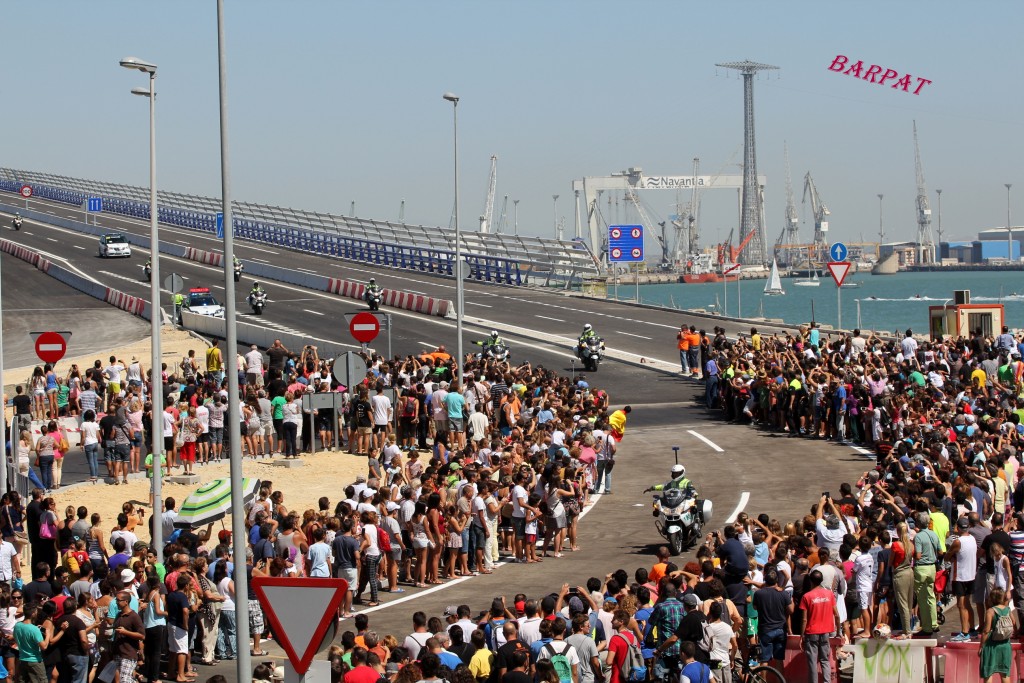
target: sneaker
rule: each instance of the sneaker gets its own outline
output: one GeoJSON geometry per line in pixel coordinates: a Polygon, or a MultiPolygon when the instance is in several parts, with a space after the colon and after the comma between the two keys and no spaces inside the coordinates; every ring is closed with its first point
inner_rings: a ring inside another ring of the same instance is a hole
{"type": "Polygon", "coordinates": [[[964,640],[968,640],[980,637],[980,632],[978,628],[974,628],[969,631],[969,633],[965,635],[968,636],[964,640]]]}
{"type": "Polygon", "coordinates": [[[962,642],[966,642],[970,640],[970,636],[966,633],[960,633],[953,635],[949,640],[949,642],[954,642],[958,643],[962,642]]]}

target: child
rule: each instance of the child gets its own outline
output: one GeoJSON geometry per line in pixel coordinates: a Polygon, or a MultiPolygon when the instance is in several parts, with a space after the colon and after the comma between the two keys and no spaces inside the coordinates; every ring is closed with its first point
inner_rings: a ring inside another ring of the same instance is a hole
{"type": "Polygon", "coordinates": [[[1016,612],[1009,607],[1009,594],[1000,588],[993,588],[986,603],[987,607],[982,634],[982,645],[980,659],[980,676],[985,683],[994,683],[997,673],[1001,682],[1009,680],[1012,655],[1010,637],[997,639],[996,627],[1001,617],[1009,616],[1013,624],[1013,632],[1018,628],[1016,612]]]}
{"type": "Polygon", "coordinates": [[[462,531],[465,526],[466,520],[463,514],[459,511],[455,505],[449,505],[446,511],[446,515],[448,535],[448,540],[445,546],[448,550],[446,562],[446,578],[450,579],[455,577],[456,567],[462,546],[462,531]]]}
{"type": "Polygon", "coordinates": [[[543,561],[536,557],[536,544],[538,528],[538,520],[541,516],[538,506],[541,499],[537,494],[531,494],[528,499],[526,508],[525,525],[525,553],[527,563],[534,563],[543,561]]]}

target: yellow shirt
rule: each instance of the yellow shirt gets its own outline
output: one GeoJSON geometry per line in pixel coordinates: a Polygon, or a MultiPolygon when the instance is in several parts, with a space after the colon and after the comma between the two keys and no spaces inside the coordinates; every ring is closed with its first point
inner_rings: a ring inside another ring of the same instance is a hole
{"type": "Polygon", "coordinates": [[[977,378],[979,387],[985,387],[987,380],[987,375],[984,370],[979,367],[974,370],[971,374],[972,381],[977,378]]]}
{"type": "Polygon", "coordinates": [[[219,372],[222,368],[222,359],[219,347],[209,347],[206,352],[206,366],[208,372],[219,372]]]}
{"type": "Polygon", "coordinates": [[[942,552],[946,552],[946,539],[949,533],[950,522],[943,512],[930,512],[931,528],[938,537],[940,548],[942,552]]]}
{"type": "Polygon", "coordinates": [[[755,351],[761,351],[761,343],[762,339],[760,334],[755,334],[751,336],[751,342],[752,346],[755,351]]]}

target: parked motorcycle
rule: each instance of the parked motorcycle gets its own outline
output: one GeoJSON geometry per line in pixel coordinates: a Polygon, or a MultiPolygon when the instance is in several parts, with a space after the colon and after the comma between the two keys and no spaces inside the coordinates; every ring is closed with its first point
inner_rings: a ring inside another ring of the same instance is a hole
{"type": "Polygon", "coordinates": [[[604,339],[596,337],[592,337],[578,344],[576,351],[577,355],[587,370],[592,372],[597,371],[599,365],[603,357],[603,352],[605,348],[604,339]]]}
{"type": "Polygon", "coordinates": [[[382,299],[382,294],[380,290],[374,291],[367,289],[364,298],[368,305],[371,311],[377,311],[380,307],[382,299]]]}
{"type": "Polygon", "coordinates": [[[492,345],[484,346],[481,352],[476,354],[477,360],[492,360],[498,362],[506,362],[511,357],[511,352],[505,344],[496,344],[492,345]]]}
{"type": "Polygon", "coordinates": [[[712,501],[704,499],[698,499],[689,491],[674,488],[665,490],[654,496],[654,511],[657,529],[667,541],[672,555],[678,555],[701,540],[703,527],[711,521],[713,510],[712,501]]]}
{"type": "Polygon", "coordinates": [[[267,296],[263,290],[255,293],[251,293],[248,297],[248,301],[255,315],[261,315],[265,307],[267,296]]]}
{"type": "Polygon", "coordinates": [[[12,227],[16,230],[20,230],[23,220],[20,216],[15,216],[12,222],[12,227]]]}

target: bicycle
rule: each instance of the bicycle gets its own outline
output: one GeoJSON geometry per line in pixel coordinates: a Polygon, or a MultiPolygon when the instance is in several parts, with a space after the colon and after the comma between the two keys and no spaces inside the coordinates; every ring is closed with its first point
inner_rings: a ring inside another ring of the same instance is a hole
{"type": "Polygon", "coordinates": [[[749,646],[749,657],[744,657],[741,653],[734,659],[732,668],[733,680],[739,683],[786,683],[785,676],[777,669],[767,664],[758,664],[751,667],[750,658],[758,658],[761,650],[760,645],[754,644],[749,646]]]}

